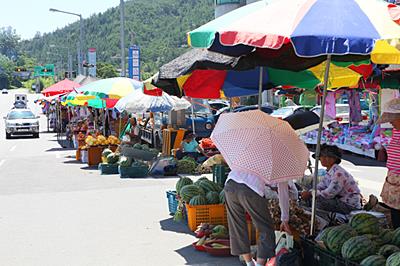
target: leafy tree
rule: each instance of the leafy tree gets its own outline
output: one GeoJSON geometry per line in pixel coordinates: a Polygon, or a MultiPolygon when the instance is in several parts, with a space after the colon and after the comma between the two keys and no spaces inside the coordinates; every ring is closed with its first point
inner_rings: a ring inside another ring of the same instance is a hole
{"type": "Polygon", "coordinates": [[[118,75],[118,73],[114,66],[112,64],[103,62],[97,62],[96,67],[97,73],[97,77],[102,78],[108,78],[117,77],[118,75]]]}
{"type": "Polygon", "coordinates": [[[0,28],[0,54],[4,55],[9,58],[13,60],[16,60],[18,56],[19,46],[20,37],[17,35],[15,30],[10,27],[4,28],[0,28]]]}
{"type": "Polygon", "coordinates": [[[12,78],[12,73],[14,69],[15,65],[13,61],[6,56],[2,54],[0,54],[0,88],[2,89],[4,88],[9,89],[12,78]]]}

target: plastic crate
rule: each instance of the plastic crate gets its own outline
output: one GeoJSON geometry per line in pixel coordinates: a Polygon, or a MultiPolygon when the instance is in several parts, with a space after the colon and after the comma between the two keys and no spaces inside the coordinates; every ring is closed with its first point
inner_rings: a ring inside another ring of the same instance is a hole
{"type": "Polygon", "coordinates": [[[178,201],[176,197],[177,195],[176,191],[167,191],[166,193],[168,201],[168,206],[170,215],[174,215],[176,212],[178,205],[178,201]]]}
{"type": "Polygon", "coordinates": [[[229,167],[226,166],[221,164],[218,164],[213,166],[213,181],[223,187],[224,187],[225,183],[226,180],[230,170],[229,167]]]}
{"type": "Polygon", "coordinates": [[[339,256],[317,245],[318,244],[311,240],[303,238],[301,238],[301,243],[303,250],[303,265],[312,266],[318,266],[322,265],[327,266],[360,266],[359,264],[346,260],[339,256]]]}
{"type": "Polygon", "coordinates": [[[101,175],[105,175],[116,174],[120,173],[118,171],[118,164],[110,164],[100,163],[98,167],[98,168],[100,171],[101,175]]]}
{"type": "Polygon", "coordinates": [[[192,206],[186,203],[186,209],[188,222],[188,226],[190,230],[195,231],[198,225],[202,223],[207,223],[215,225],[221,225],[228,226],[227,219],[227,214],[226,209],[224,204],[206,205],[200,205],[192,206]]]}
{"type": "Polygon", "coordinates": [[[118,169],[118,173],[120,174],[120,178],[142,178],[147,176],[148,174],[148,170],[149,170],[147,166],[139,167],[138,166],[124,167],[119,166],[118,169]]]}

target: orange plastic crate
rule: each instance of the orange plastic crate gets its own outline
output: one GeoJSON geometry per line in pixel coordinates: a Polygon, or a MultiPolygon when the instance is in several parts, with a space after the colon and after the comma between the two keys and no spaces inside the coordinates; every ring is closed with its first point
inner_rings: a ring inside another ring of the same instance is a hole
{"type": "Polygon", "coordinates": [[[190,230],[195,231],[198,225],[202,223],[207,223],[215,225],[221,225],[228,226],[227,218],[227,214],[226,209],[224,204],[206,205],[200,205],[192,206],[186,203],[186,207],[188,222],[188,226],[190,230]]]}

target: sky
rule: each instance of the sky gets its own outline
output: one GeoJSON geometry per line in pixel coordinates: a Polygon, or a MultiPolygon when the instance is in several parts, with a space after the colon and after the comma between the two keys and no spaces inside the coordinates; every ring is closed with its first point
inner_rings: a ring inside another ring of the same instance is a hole
{"type": "Polygon", "coordinates": [[[10,26],[16,30],[17,34],[21,36],[22,39],[28,39],[33,38],[38,31],[42,33],[51,32],[57,29],[79,20],[77,16],[59,13],[51,12],[48,10],[51,8],[67,11],[74,13],[82,14],[83,18],[88,18],[90,15],[105,11],[109,8],[119,6],[120,0],[0,0],[0,27],[6,27],[10,26]]]}

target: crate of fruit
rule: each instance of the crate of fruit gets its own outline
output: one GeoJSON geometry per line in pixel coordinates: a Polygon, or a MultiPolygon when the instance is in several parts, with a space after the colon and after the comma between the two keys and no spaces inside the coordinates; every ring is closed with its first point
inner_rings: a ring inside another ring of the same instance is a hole
{"type": "Polygon", "coordinates": [[[186,203],[186,209],[188,222],[188,226],[190,230],[195,231],[198,225],[205,223],[217,225],[222,225],[227,226],[227,215],[226,208],[224,204],[201,205],[197,205],[193,206],[186,203]]]}
{"type": "Polygon", "coordinates": [[[147,166],[142,165],[140,166],[131,166],[127,167],[119,166],[118,169],[118,173],[120,174],[120,178],[142,178],[147,176],[148,174],[148,170],[149,170],[147,166]]]}
{"type": "Polygon", "coordinates": [[[120,173],[118,171],[118,166],[120,165],[116,164],[100,163],[98,167],[98,168],[100,171],[101,175],[105,175],[116,174],[120,173]]]}

